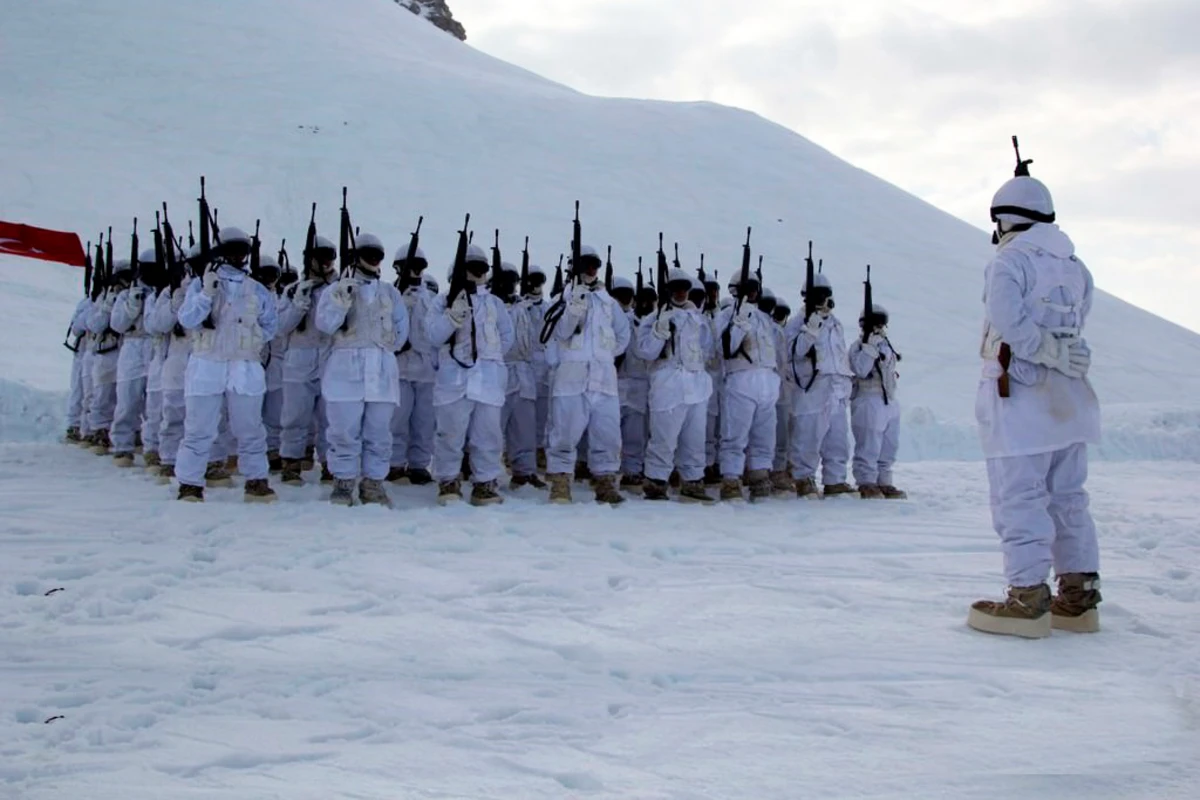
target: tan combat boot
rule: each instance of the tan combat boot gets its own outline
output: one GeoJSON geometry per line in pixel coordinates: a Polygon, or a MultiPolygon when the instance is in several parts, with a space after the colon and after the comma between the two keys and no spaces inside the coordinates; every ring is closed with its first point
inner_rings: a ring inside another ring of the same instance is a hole
{"type": "Polygon", "coordinates": [[[285,484],[298,486],[303,484],[302,467],[303,463],[301,459],[296,459],[284,458],[282,464],[281,481],[285,484]]]}
{"type": "Polygon", "coordinates": [[[732,478],[723,478],[720,490],[720,500],[726,502],[736,502],[743,501],[742,487],[740,479],[734,477],[732,478]]]}
{"type": "Polygon", "coordinates": [[[1046,584],[1025,587],[1009,587],[1007,597],[1004,601],[981,600],[974,603],[970,610],[967,623],[970,627],[981,632],[1027,638],[1044,638],[1051,634],[1052,620],[1050,612],[1051,591],[1046,584]]]}
{"type": "Polygon", "coordinates": [[[462,501],[461,483],[457,478],[452,480],[439,482],[439,489],[437,497],[437,503],[443,506],[462,501]]]}
{"type": "Polygon", "coordinates": [[[206,468],[205,479],[207,487],[211,488],[218,487],[230,487],[234,484],[231,476],[224,466],[224,462],[218,461],[214,462],[210,462],[206,468]]]}
{"type": "Polygon", "coordinates": [[[884,499],[885,496],[880,487],[873,484],[859,484],[858,489],[859,495],[861,499],[884,499]]]}
{"type": "Polygon", "coordinates": [[[845,482],[841,483],[826,485],[823,488],[823,495],[827,498],[842,495],[855,494],[855,489],[845,482]]]}
{"type": "Polygon", "coordinates": [[[266,504],[273,503],[278,499],[276,494],[269,484],[267,479],[263,478],[261,479],[250,479],[245,482],[244,487],[244,502],[251,503],[262,503],[266,504]]]}
{"type": "Polygon", "coordinates": [[[114,466],[121,468],[132,468],[134,465],[134,454],[131,452],[120,452],[113,455],[113,460],[114,466]]]}
{"type": "Polygon", "coordinates": [[[146,451],[143,456],[144,468],[149,472],[155,472],[161,465],[161,459],[158,453],[154,451],[146,451]]]}
{"type": "Polygon", "coordinates": [[[770,476],[771,484],[773,493],[777,496],[784,497],[788,497],[795,493],[795,484],[791,477],[786,470],[778,470],[771,472],[770,476]]]}
{"type": "Polygon", "coordinates": [[[505,501],[499,493],[497,480],[482,482],[474,482],[470,499],[470,504],[478,507],[501,504],[505,501]]]}
{"type": "Polygon", "coordinates": [[[596,502],[615,506],[623,503],[627,500],[620,492],[617,486],[617,479],[614,473],[595,475],[593,481],[596,502]]]}
{"type": "Polygon", "coordinates": [[[891,500],[903,500],[907,499],[907,493],[892,485],[885,484],[881,484],[879,488],[884,498],[891,500]]]}
{"type": "Polygon", "coordinates": [[[363,478],[359,484],[359,499],[361,503],[365,505],[376,504],[391,508],[392,503],[384,486],[383,481],[369,478],[363,478]]]}
{"type": "Polygon", "coordinates": [[[821,496],[813,477],[799,478],[795,483],[797,497],[801,499],[819,500],[821,496]]]}
{"type": "Polygon", "coordinates": [[[1091,633],[1098,632],[1100,628],[1097,606],[1102,599],[1099,589],[1100,581],[1098,573],[1068,573],[1057,576],[1058,593],[1050,605],[1052,628],[1080,633],[1091,633]]]}
{"type": "Polygon", "coordinates": [[[749,495],[750,502],[759,502],[770,499],[772,495],[772,485],[769,471],[764,469],[753,470],[748,473],[749,495]]]}
{"type": "Polygon", "coordinates": [[[571,481],[571,476],[566,473],[552,473],[547,475],[547,480],[550,486],[549,497],[549,502],[555,504],[572,504],[571,481]]]}

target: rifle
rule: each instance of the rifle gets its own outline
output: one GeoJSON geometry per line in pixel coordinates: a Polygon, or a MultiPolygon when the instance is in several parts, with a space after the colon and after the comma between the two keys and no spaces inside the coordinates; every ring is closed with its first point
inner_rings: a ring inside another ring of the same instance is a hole
{"type": "Polygon", "coordinates": [[[1033,163],[1033,159],[1022,160],[1019,148],[1018,137],[1014,134],[1011,139],[1016,158],[1016,167],[1014,171],[1014,177],[1030,177],[1029,165],[1033,163]]]}
{"type": "Polygon", "coordinates": [[[674,245],[674,251],[673,266],[677,269],[681,269],[681,264],[679,256],[679,246],[677,242],[674,245]]]}
{"type": "Polygon", "coordinates": [[[201,190],[199,201],[200,229],[200,252],[206,269],[210,257],[211,245],[211,232],[212,216],[206,196],[205,176],[200,176],[201,190]]]}
{"type": "MultiPolygon", "coordinates": [[[[470,238],[468,231],[470,214],[466,214],[463,229],[459,231],[459,237],[446,305],[447,310],[453,305],[459,294],[468,291],[468,277],[466,265],[467,250],[470,238]]],[[[471,322],[471,364],[463,364],[458,358],[452,342],[450,348],[450,355],[461,368],[468,369],[474,365],[477,359],[477,348],[476,329],[472,305],[468,312],[471,322]]],[[[471,305],[469,292],[467,304],[471,305]]],[[[455,338],[457,334],[452,334],[451,339],[455,338]]]]}
{"type": "MultiPolygon", "coordinates": [[[[162,212],[162,227],[165,237],[165,253],[168,276],[168,284],[172,290],[179,288],[182,282],[183,274],[182,263],[176,248],[176,242],[168,215],[167,205],[164,201],[162,212]]],[[[189,221],[189,237],[190,235],[190,219],[189,221]]]]}
{"type": "Polygon", "coordinates": [[[260,250],[261,250],[260,229],[261,219],[256,219],[255,231],[253,235],[251,243],[250,266],[250,272],[251,276],[255,276],[261,272],[261,261],[260,250]]]}
{"type": "Polygon", "coordinates": [[[507,290],[508,281],[503,274],[503,266],[501,252],[499,246],[499,229],[495,229],[494,236],[494,243],[492,249],[492,260],[491,264],[492,276],[492,282],[495,289],[495,294],[505,301],[510,293],[507,290]]]}
{"type": "Polygon", "coordinates": [[[188,219],[188,237],[189,249],[195,246],[195,239],[193,233],[193,229],[192,220],[188,219]]]}
{"type": "Polygon", "coordinates": [[[529,236],[526,236],[522,256],[522,262],[520,276],[520,294],[522,298],[529,293],[531,288],[529,278],[530,257],[528,247],[529,236]]]}
{"type": "Polygon", "coordinates": [[[315,214],[317,206],[315,200],[312,204],[309,226],[307,230],[304,248],[302,255],[302,270],[306,279],[311,279],[313,270],[313,264],[317,233],[315,221],[315,214]]]}
{"type": "Polygon", "coordinates": [[[575,215],[573,225],[573,234],[571,246],[572,261],[571,280],[573,285],[581,269],[581,251],[582,247],[581,224],[579,217],[580,202],[576,199],[575,206],[575,215]]]}
{"type": "MultiPolygon", "coordinates": [[[[280,267],[281,277],[285,274],[291,273],[292,275],[296,275],[291,265],[289,257],[286,248],[286,238],[281,239],[281,245],[277,255],[277,261],[280,267]]],[[[280,284],[284,283],[281,279],[280,284]]]]}
{"type": "Polygon", "coordinates": [[[104,253],[104,233],[100,232],[95,250],[95,254],[93,270],[94,271],[90,296],[93,302],[97,301],[105,286],[104,253]]]}
{"type": "MultiPolygon", "coordinates": [[[[732,352],[731,339],[731,332],[733,321],[739,312],[743,301],[747,293],[750,280],[751,251],[750,242],[752,228],[748,226],[746,241],[743,247],[741,273],[738,285],[738,296],[735,300],[734,309],[729,322],[722,334],[723,355],[726,360],[733,359],[736,354],[732,352]]],[[[745,356],[745,350],[739,347],[739,351],[745,356]]]]}
{"type": "Polygon", "coordinates": [[[762,273],[763,255],[759,254],[758,263],[756,271],[756,277],[757,277],[760,289],[760,297],[764,286],[762,278],[762,273]]]}
{"type": "Polygon", "coordinates": [[[644,285],[644,281],[642,261],[642,257],[638,256],[638,265],[636,274],[635,291],[635,298],[643,292],[644,285]]]}
{"type": "Polygon", "coordinates": [[[352,270],[351,262],[354,258],[353,253],[355,246],[353,229],[347,205],[347,187],[343,186],[343,201],[341,209],[341,224],[339,238],[339,248],[340,274],[345,275],[348,270],[352,270]]]}
{"type": "Polygon", "coordinates": [[[414,283],[411,273],[411,266],[412,262],[415,258],[419,243],[420,230],[423,222],[423,216],[419,216],[418,223],[410,238],[410,242],[406,253],[405,260],[397,279],[397,288],[402,292],[415,283],[419,284],[420,280],[419,277],[414,283]]]}
{"type": "Polygon", "coordinates": [[[155,257],[155,266],[156,270],[155,281],[153,288],[157,291],[165,286],[167,277],[166,270],[166,263],[165,248],[163,240],[162,223],[159,212],[156,210],[156,226],[153,232],[153,237],[155,257]]]}
{"type": "Polygon", "coordinates": [[[874,327],[873,294],[870,276],[870,265],[868,264],[866,268],[866,278],[864,282],[864,307],[862,323],[862,343],[866,345],[874,327]]]}
{"type": "Polygon", "coordinates": [[[613,268],[611,260],[611,252],[612,248],[610,244],[607,249],[605,272],[605,290],[611,294],[613,287],[613,268]]]}
{"type": "Polygon", "coordinates": [[[133,217],[133,228],[131,236],[131,254],[130,258],[131,270],[131,286],[139,280],[140,276],[140,270],[138,257],[139,253],[139,239],[137,231],[137,218],[133,217]]]}
{"type": "MultiPolygon", "coordinates": [[[[106,294],[111,288],[113,272],[113,252],[114,254],[112,227],[109,226],[105,243],[105,279],[102,292],[106,294]]],[[[96,354],[106,354],[115,350],[119,347],[119,340],[111,329],[106,327],[105,331],[101,333],[97,343],[96,354]],[[111,335],[115,340],[112,344],[104,345],[104,340],[111,335]]]]}
{"type": "Polygon", "coordinates": [[[701,253],[700,258],[700,265],[698,269],[697,276],[701,283],[704,284],[706,283],[706,275],[704,267],[705,255],[704,253],[701,253]]]}
{"type": "MultiPolygon", "coordinates": [[[[543,326],[539,339],[542,344],[548,343],[557,325],[565,313],[567,300],[562,278],[562,255],[556,273],[553,293],[559,297],[547,310],[543,318],[543,326]]],[[[573,286],[581,269],[581,256],[582,244],[581,225],[579,217],[580,202],[576,199],[571,248],[572,257],[570,281],[573,286]]]]}
{"type": "Polygon", "coordinates": [[[661,231],[659,234],[659,245],[657,253],[657,277],[656,277],[658,300],[658,306],[659,312],[669,302],[670,298],[667,288],[668,278],[669,274],[666,255],[663,248],[663,235],[661,231]]]}
{"type": "Polygon", "coordinates": [[[556,269],[551,291],[551,296],[561,296],[564,290],[563,265],[564,256],[560,252],[560,258],[556,269]]]}
{"type": "Polygon", "coordinates": [[[806,270],[804,296],[805,309],[804,310],[804,320],[806,324],[815,311],[815,298],[814,294],[815,276],[814,262],[812,255],[812,241],[810,240],[808,244],[808,254],[806,258],[806,270]]]}

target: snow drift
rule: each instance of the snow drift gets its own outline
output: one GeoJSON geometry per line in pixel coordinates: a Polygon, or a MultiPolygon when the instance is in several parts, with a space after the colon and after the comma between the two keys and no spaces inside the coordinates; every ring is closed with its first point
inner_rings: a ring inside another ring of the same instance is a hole
{"type": "MultiPolygon", "coordinates": [[[[991,252],[985,233],[836,158],[797,134],[747,112],[705,103],[668,103],[586,96],[469,48],[388,0],[244,0],[235,7],[209,0],[174,4],[148,0],[48,0],[35,4],[4,0],[5,125],[0,130],[0,217],[93,234],[111,223],[124,235],[134,214],[145,218],[166,198],[178,224],[193,212],[199,174],[205,174],[223,221],[246,227],[260,217],[270,247],[286,236],[295,251],[301,244],[311,201],[319,201],[319,226],[335,231],[340,186],[348,185],[354,222],[399,247],[420,213],[426,215],[424,246],[434,260],[449,263],[462,213],[470,211],[480,232],[498,228],[510,256],[528,233],[535,260],[551,267],[568,245],[573,200],[582,199],[585,239],[599,247],[611,242],[618,271],[630,276],[640,254],[652,263],[658,230],[680,245],[684,262],[694,268],[702,251],[724,279],[736,269],[746,225],[754,226],[754,252],[764,254],[767,284],[796,303],[803,278],[802,251],[811,238],[835,286],[843,320],[852,328],[861,302],[863,267],[872,263],[877,299],[893,311],[893,337],[904,356],[901,382],[908,455],[974,455],[971,404],[976,381],[982,268],[991,252]]],[[[1153,413],[1194,408],[1200,392],[1200,337],[1107,295],[1099,296],[1088,334],[1096,352],[1093,379],[1104,404],[1155,404],[1153,413]]],[[[35,352],[39,375],[4,362],[4,393],[65,390],[68,352],[57,346],[81,278],[78,271],[10,260],[0,263],[6,327],[34,313],[38,323],[20,330],[24,358],[35,352]]],[[[1004,130],[994,153],[997,182],[1010,175],[1004,130]]],[[[27,418],[19,427],[40,436],[41,426],[27,418]]],[[[1084,260],[1104,258],[1079,242],[1084,260]]],[[[1059,212],[1069,232],[1070,208],[1059,212]]]]}

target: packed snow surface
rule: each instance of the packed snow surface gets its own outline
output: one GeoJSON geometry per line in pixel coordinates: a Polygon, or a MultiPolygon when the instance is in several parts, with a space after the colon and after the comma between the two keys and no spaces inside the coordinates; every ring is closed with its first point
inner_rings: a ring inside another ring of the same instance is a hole
{"type": "Polygon", "coordinates": [[[0,797],[108,800],[313,798],[642,798],[699,800],[825,798],[1194,798],[1200,775],[1200,534],[1194,497],[1200,466],[1160,463],[1102,464],[1091,480],[1105,563],[1103,632],[1030,642],[977,634],[963,625],[969,600],[999,593],[997,546],[988,523],[982,464],[924,463],[903,470],[915,501],[777,501],[755,506],[545,507],[530,494],[489,509],[433,507],[431,487],[393,491],[404,511],[331,508],[318,484],[283,489],[278,505],[246,507],[238,490],[212,490],[205,506],[167,502],[170,490],[68,445],[0,446],[0,740],[0,797]]]}
{"type": "MultiPolygon", "coordinates": [[[[240,0],[237,4],[148,0],[0,0],[4,23],[4,125],[0,127],[0,218],[78,231],[86,240],[113,224],[119,253],[127,252],[130,219],[139,216],[143,232],[162,200],[169,202],[177,232],[194,212],[202,173],[223,222],[250,229],[259,217],[269,248],[286,236],[294,255],[300,250],[313,201],[322,232],[335,234],[341,187],[347,185],[353,221],[395,249],[405,244],[419,214],[425,217],[423,246],[440,273],[450,262],[465,212],[484,241],[499,227],[505,256],[514,261],[527,234],[535,263],[552,268],[569,244],[574,200],[581,200],[585,240],[600,249],[611,243],[618,274],[632,275],[639,255],[652,266],[660,230],[691,270],[703,252],[724,283],[740,265],[746,226],[753,226],[754,255],[763,254],[766,283],[797,306],[808,239],[834,285],[840,318],[852,332],[860,311],[865,264],[873,265],[876,300],[892,310],[891,337],[902,354],[900,393],[908,427],[923,420],[956,426],[970,422],[978,366],[983,268],[991,252],[987,234],[832,156],[800,136],[751,113],[706,103],[679,103],[590,97],[476,51],[387,0],[240,0]]],[[[1105,404],[1196,405],[1200,394],[1200,337],[1102,293],[1087,332],[1096,354],[1091,376],[1105,404]]],[[[1006,131],[998,131],[994,159],[997,185],[1012,174],[1006,131]]],[[[55,289],[75,290],[79,274],[26,261],[21,270],[52,270],[55,289]]],[[[36,310],[64,327],[71,308],[65,303],[36,310]]],[[[1084,261],[1106,258],[1080,241],[1084,261]]],[[[1071,208],[1058,209],[1069,233],[1071,208]]],[[[986,208],[972,222],[987,226],[986,208]]]]}

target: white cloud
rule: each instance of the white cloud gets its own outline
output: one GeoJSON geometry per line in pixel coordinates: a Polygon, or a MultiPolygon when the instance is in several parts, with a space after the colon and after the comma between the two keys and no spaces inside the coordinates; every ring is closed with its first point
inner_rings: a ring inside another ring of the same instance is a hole
{"type": "Polygon", "coordinates": [[[1200,59],[1200,4],[1190,0],[1072,0],[1009,0],[1003,4],[946,4],[938,0],[857,0],[853,4],[794,0],[763,0],[739,4],[714,0],[451,0],[474,46],[588,93],[676,100],[708,100],[748,108],[791,128],[833,152],[968,221],[986,227],[989,195],[1012,170],[1007,135],[1018,132],[1039,176],[1054,190],[1063,226],[1072,233],[1103,289],[1200,331],[1200,267],[1195,256],[1200,243],[1195,222],[1200,206],[1200,59]]]}

